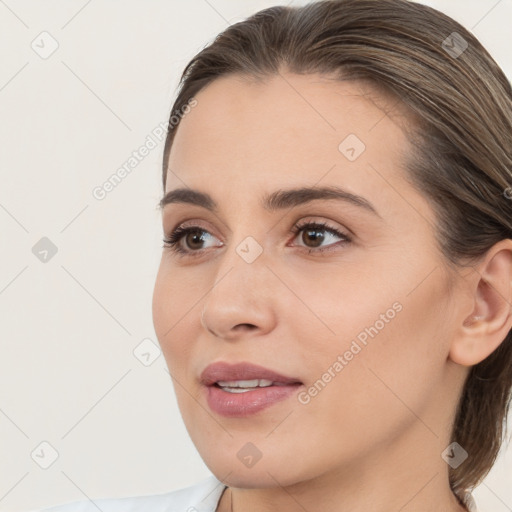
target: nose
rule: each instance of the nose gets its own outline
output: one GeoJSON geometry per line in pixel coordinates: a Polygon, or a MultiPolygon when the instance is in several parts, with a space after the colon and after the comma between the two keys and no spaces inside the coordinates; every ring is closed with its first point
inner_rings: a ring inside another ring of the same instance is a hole
{"type": "Polygon", "coordinates": [[[251,337],[266,334],[274,328],[276,323],[276,292],[278,283],[272,284],[272,274],[265,264],[264,252],[255,261],[247,262],[236,252],[234,248],[230,248],[229,253],[225,254],[222,262],[218,267],[215,276],[215,281],[206,296],[200,318],[202,326],[214,336],[228,340],[235,340],[241,337],[251,337]]]}

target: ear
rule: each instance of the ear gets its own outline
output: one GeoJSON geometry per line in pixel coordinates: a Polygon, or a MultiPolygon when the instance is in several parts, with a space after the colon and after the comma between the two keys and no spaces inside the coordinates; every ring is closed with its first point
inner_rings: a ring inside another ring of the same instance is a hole
{"type": "Polygon", "coordinates": [[[473,366],[484,360],[504,341],[512,327],[512,239],[505,239],[497,243],[488,251],[483,259],[474,269],[473,278],[469,279],[470,285],[472,312],[463,314],[461,324],[457,326],[450,348],[449,358],[455,363],[466,366],[473,366]]]}

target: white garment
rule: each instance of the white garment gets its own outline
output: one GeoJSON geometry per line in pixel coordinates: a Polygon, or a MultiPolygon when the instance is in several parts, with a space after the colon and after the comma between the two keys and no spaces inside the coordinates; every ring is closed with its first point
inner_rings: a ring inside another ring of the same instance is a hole
{"type": "Polygon", "coordinates": [[[478,512],[476,505],[476,504],[472,495],[470,492],[466,492],[462,497],[463,504],[465,505],[469,512],[478,512]]]}
{"type": "Polygon", "coordinates": [[[147,495],[119,498],[107,498],[92,500],[84,500],[71,502],[48,508],[33,510],[28,512],[146,512],[215,512],[222,493],[226,487],[212,475],[193,485],[163,494],[147,495]]]}
{"type": "MultiPolygon", "coordinates": [[[[214,475],[210,476],[190,486],[163,494],[138,496],[121,498],[110,498],[76,501],[48,508],[29,511],[30,512],[98,512],[99,509],[103,512],[215,512],[223,492],[226,488],[214,475]]],[[[464,503],[469,512],[478,512],[474,500],[469,492],[464,497],[464,503]]]]}

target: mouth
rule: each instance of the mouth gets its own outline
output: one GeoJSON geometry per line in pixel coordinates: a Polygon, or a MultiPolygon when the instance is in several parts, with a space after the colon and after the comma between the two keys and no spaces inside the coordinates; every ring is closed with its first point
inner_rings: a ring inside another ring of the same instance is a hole
{"type": "Polygon", "coordinates": [[[200,377],[201,382],[207,386],[218,384],[222,386],[237,388],[242,387],[266,387],[270,385],[278,385],[303,384],[298,378],[286,376],[265,367],[245,362],[230,364],[226,362],[217,362],[207,366],[203,371],[200,377]]]}
{"type": "Polygon", "coordinates": [[[290,398],[303,384],[298,378],[286,376],[264,367],[247,363],[230,364],[223,362],[218,362],[208,366],[201,374],[201,382],[206,390],[206,401],[212,411],[227,417],[245,417],[263,410],[272,405],[290,398]]]}
{"type": "Polygon", "coordinates": [[[234,393],[242,393],[257,389],[258,388],[266,388],[272,386],[286,386],[292,384],[288,384],[281,382],[275,382],[271,380],[265,379],[254,379],[252,380],[244,380],[222,381],[216,381],[213,385],[227,392],[234,393]]]}

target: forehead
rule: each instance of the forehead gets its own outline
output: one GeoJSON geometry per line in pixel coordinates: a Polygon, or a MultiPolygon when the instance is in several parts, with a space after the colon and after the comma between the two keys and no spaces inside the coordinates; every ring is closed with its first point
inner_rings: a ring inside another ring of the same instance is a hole
{"type": "Polygon", "coordinates": [[[395,98],[378,92],[362,82],[342,81],[323,75],[301,75],[283,73],[259,81],[235,75],[218,78],[196,95],[197,105],[182,119],[176,134],[169,158],[166,191],[184,185],[217,191],[227,194],[243,181],[247,191],[264,190],[272,183],[276,186],[289,186],[298,182],[313,185],[321,180],[342,184],[349,189],[371,192],[370,188],[382,187],[382,180],[376,179],[374,165],[387,174],[399,172],[402,155],[408,144],[403,130],[407,118],[401,104],[395,98]]]}

